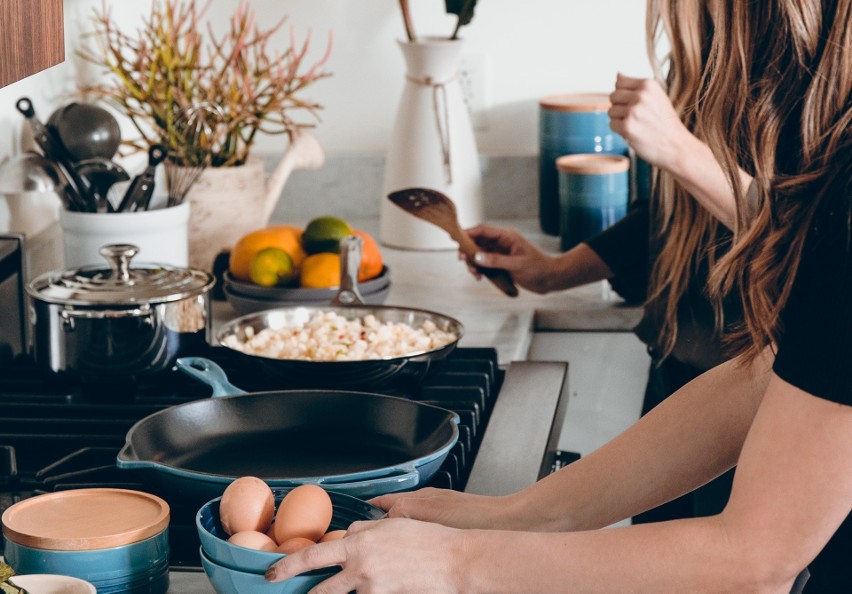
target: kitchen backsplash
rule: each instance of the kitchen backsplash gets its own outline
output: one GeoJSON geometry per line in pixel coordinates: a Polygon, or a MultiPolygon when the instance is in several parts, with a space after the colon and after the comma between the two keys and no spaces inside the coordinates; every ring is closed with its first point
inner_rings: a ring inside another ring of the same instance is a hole
{"type": "MultiPolygon", "coordinates": [[[[377,155],[330,155],[321,169],[313,171],[298,170],[293,172],[287,182],[272,217],[273,221],[304,220],[323,213],[334,213],[351,218],[371,218],[379,216],[380,201],[385,198],[380,194],[384,172],[384,157],[377,155]]],[[[534,156],[480,156],[482,172],[485,209],[487,219],[510,219],[536,217],[538,212],[538,158],[534,156]]],[[[278,157],[268,156],[265,163],[268,171],[274,166],[278,157]]]]}

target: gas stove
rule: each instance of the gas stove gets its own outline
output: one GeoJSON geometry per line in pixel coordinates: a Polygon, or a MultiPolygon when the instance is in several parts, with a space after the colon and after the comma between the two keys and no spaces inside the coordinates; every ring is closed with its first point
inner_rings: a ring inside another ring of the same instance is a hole
{"type": "MultiPolygon", "coordinates": [[[[26,357],[18,357],[12,364],[0,366],[0,513],[17,501],[42,493],[79,488],[106,487],[132,489],[154,493],[167,501],[171,509],[170,538],[172,567],[199,567],[198,542],[194,524],[197,502],[185,502],[173,493],[161,492],[145,471],[121,470],[115,466],[116,455],[124,443],[127,431],[139,420],[165,407],[210,396],[211,389],[175,369],[142,379],[108,384],[82,383],[66,378],[43,375],[26,357]]],[[[405,383],[390,384],[371,391],[425,402],[455,411],[461,418],[459,440],[440,469],[429,482],[429,486],[465,490],[506,373],[497,363],[497,351],[489,348],[457,348],[447,359],[433,363],[425,377],[415,384],[405,383]]],[[[210,358],[225,370],[231,382],[247,391],[278,390],[288,389],[279,378],[270,379],[228,348],[211,347],[198,355],[210,358]]]]}

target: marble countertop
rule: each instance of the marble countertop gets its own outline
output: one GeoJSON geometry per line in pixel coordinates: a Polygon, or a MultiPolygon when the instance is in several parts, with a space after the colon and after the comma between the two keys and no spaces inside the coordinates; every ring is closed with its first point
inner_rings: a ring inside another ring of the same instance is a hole
{"type": "MultiPolygon", "coordinates": [[[[455,251],[409,251],[382,246],[382,254],[391,275],[391,289],[385,304],[431,310],[458,319],[466,329],[459,346],[496,347],[501,365],[525,358],[534,331],[630,331],[639,320],[642,309],[625,305],[606,283],[597,283],[547,295],[539,295],[523,290],[517,298],[509,298],[486,280],[478,281],[471,276],[455,251]]],[[[559,253],[559,239],[541,233],[534,219],[494,221],[494,225],[515,227],[547,252],[559,253]]],[[[214,333],[219,324],[238,315],[227,302],[214,302],[214,333]]],[[[352,225],[378,237],[378,220],[349,220],[352,225]]]]}

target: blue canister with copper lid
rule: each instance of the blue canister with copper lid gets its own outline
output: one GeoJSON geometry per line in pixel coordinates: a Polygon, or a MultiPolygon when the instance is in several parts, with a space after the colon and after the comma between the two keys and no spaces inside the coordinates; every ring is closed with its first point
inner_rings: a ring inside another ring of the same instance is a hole
{"type": "Polygon", "coordinates": [[[541,229],[546,233],[557,236],[560,232],[560,216],[558,178],[555,162],[559,156],[574,154],[604,154],[627,155],[628,147],[624,139],[610,129],[608,111],[610,106],[609,95],[602,93],[571,93],[546,96],[539,101],[539,194],[539,216],[541,229]]]}
{"type": "Polygon", "coordinates": [[[567,250],[582,242],[586,241],[615,223],[626,215],[629,199],[629,173],[630,160],[625,155],[577,154],[559,157],[556,161],[560,200],[560,246],[562,250],[567,250]]]}

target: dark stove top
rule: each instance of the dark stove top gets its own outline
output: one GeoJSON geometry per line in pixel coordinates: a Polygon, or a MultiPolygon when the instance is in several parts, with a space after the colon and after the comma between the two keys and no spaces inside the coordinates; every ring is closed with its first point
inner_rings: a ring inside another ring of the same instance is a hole
{"type": "MultiPolygon", "coordinates": [[[[177,499],[174,494],[159,492],[142,471],[120,470],[115,465],[116,454],[124,444],[126,433],[135,422],[165,407],[210,396],[211,389],[176,370],[137,380],[108,384],[81,383],[70,379],[41,374],[27,358],[19,358],[14,364],[0,367],[0,513],[19,500],[41,493],[72,489],[99,487],[125,488],[151,492],[165,499],[171,507],[170,536],[171,560],[173,567],[199,567],[199,545],[193,520],[199,505],[177,499]]],[[[461,416],[459,441],[428,485],[463,490],[505,373],[498,367],[496,350],[488,348],[456,348],[446,360],[433,363],[423,380],[405,380],[370,391],[418,400],[453,410],[461,416]]],[[[213,347],[199,355],[210,358],[223,367],[232,383],[247,391],[280,390],[288,389],[279,378],[273,380],[226,348],[213,347]]]]}

